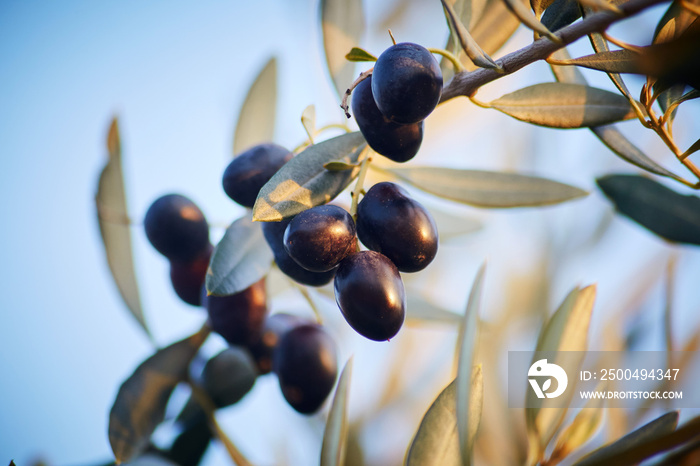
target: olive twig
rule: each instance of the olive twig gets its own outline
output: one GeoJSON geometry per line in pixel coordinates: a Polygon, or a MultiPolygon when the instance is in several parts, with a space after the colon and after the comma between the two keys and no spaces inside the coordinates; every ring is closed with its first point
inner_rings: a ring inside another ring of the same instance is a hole
{"type": "Polygon", "coordinates": [[[349,112],[348,99],[352,92],[361,82],[367,78],[372,75],[374,67],[369,69],[363,72],[358,77],[345,92],[340,106],[343,110],[348,120],[351,116],[349,112]]]}
{"type": "Polygon", "coordinates": [[[234,463],[239,466],[252,466],[252,465],[225,433],[221,428],[216,419],[215,414],[216,407],[211,399],[204,389],[192,380],[188,378],[187,382],[191,389],[193,397],[200,405],[215,436],[223,445],[234,463]]]}

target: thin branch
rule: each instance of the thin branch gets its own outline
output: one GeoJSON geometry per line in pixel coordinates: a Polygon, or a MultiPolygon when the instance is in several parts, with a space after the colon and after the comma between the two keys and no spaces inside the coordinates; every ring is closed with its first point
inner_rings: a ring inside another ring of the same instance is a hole
{"type": "Polygon", "coordinates": [[[340,107],[342,108],[347,118],[351,118],[349,111],[348,99],[353,91],[361,82],[367,78],[372,75],[373,68],[369,69],[369,70],[362,72],[359,76],[351,85],[346,91],[342,99],[340,107]]]}
{"type": "Polygon", "coordinates": [[[658,4],[667,2],[669,0],[631,0],[619,6],[621,15],[606,11],[602,11],[591,15],[579,22],[570,25],[556,32],[555,35],[561,39],[562,43],[556,43],[545,37],[538,39],[531,44],[496,61],[503,68],[503,72],[498,72],[492,69],[482,68],[469,72],[460,72],[456,74],[448,86],[442,92],[441,103],[456,97],[473,95],[479,87],[507,75],[511,74],[528,65],[540,60],[544,60],[556,51],[573,42],[591,33],[598,32],[603,32],[613,23],[625,17],[631,16],[645,9],[658,4]]]}

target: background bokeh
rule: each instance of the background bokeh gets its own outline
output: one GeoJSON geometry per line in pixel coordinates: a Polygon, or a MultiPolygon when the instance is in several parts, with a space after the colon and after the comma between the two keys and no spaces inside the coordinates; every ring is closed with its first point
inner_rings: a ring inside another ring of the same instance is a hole
{"type": "MultiPolygon", "coordinates": [[[[180,192],[198,203],[214,227],[212,238],[218,240],[225,226],[244,212],[224,195],[219,178],[231,158],[233,130],[248,87],[270,56],[278,57],[279,97],[275,142],[293,148],[306,138],[298,118],[306,105],[315,104],[319,125],[340,122],[343,117],[325,69],[316,1],[95,2],[85,1],[48,2],[7,0],[0,3],[0,194],[3,223],[0,232],[0,461],[27,464],[40,459],[52,464],[95,464],[112,458],[107,438],[107,415],[120,384],[153,349],[127,312],[106,268],[94,207],[97,177],[106,160],[105,138],[111,117],[119,116],[128,202],[133,221],[134,253],[146,317],[159,346],[196,331],[204,320],[204,313],[179,302],[169,286],[167,263],[148,244],[139,223],[153,199],[168,192],[180,192]]],[[[594,178],[610,172],[635,172],[634,168],[618,160],[587,131],[557,131],[531,127],[496,112],[476,108],[465,99],[456,99],[438,109],[426,122],[426,139],[416,162],[533,173],[591,190],[590,197],[557,207],[491,212],[455,205],[416,193],[426,205],[484,225],[480,231],[443,244],[437,262],[413,281],[435,304],[460,313],[477,267],[488,258],[483,314],[484,321],[514,323],[508,349],[531,349],[539,324],[531,309],[548,314],[574,285],[597,282],[599,293],[590,340],[595,349],[606,349],[605,323],[611,315],[626,312],[611,331],[623,336],[635,331],[643,337],[640,349],[662,349],[663,276],[669,257],[677,257],[674,328],[678,341],[686,341],[696,330],[700,296],[694,291],[700,267],[698,248],[670,246],[624,218],[613,218],[609,204],[595,188],[594,178]]],[[[360,438],[369,465],[399,462],[425,408],[449,379],[455,328],[447,325],[410,326],[388,345],[370,342],[350,332],[331,301],[324,301],[324,315],[341,348],[341,366],[350,354],[355,354],[355,379],[352,386],[351,415],[356,421],[374,407],[383,393],[396,393],[398,403],[368,420],[360,438]],[[386,391],[388,366],[404,367],[397,392],[386,391]]],[[[225,429],[256,464],[313,464],[318,456],[324,414],[306,420],[287,407],[271,376],[260,380],[244,401],[220,414],[225,429]]],[[[362,45],[377,55],[390,44],[385,27],[391,27],[398,40],[443,47],[447,32],[439,3],[413,0],[404,9],[395,2],[365,2],[368,32],[362,45]]],[[[482,101],[528,84],[552,79],[545,65],[537,64],[483,89],[482,101]]],[[[699,105],[692,102],[680,111],[675,131],[681,146],[689,146],[700,133],[699,105]]],[[[680,172],[658,140],[631,121],[623,127],[653,158],[680,172]]],[[[659,8],[640,19],[641,27],[613,29],[632,41],[648,44],[659,8]]],[[[288,293],[273,303],[274,308],[308,313],[302,301],[288,293]]],[[[532,34],[521,29],[505,48],[511,50],[525,45],[532,34]]],[[[207,453],[206,464],[226,462],[222,448],[215,446],[207,453]]],[[[586,74],[599,87],[613,89],[605,76],[586,74]]],[[[590,53],[584,40],[573,46],[573,56],[590,53]]],[[[173,432],[161,428],[155,440],[167,443],[173,432]]],[[[214,337],[209,352],[223,345],[214,337]]]]}

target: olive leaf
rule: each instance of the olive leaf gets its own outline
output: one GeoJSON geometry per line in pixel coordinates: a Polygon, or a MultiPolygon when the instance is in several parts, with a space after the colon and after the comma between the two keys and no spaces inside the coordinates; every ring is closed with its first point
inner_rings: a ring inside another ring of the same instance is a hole
{"type": "Polygon", "coordinates": [[[406,318],[407,322],[415,321],[420,323],[429,322],[442,323],[452,325],[457,325],[462,319],[460,315],[454,312],[445,309],[430,302],[418,293],[412,292],[407,287],[406,306],[406,318]]]}
{"type": "Polygon", "coordinates": [[[186,379],[189,364],[209,334],[209,328],[205,326],[197,333],[160,350],[144,361],[122,385],[119,390],[109,415],[109,440],[117,462],[121,463],[133,459],[147,447],[151,435],[156,427],[163,421],[167,402],[175,386],[186,379]]]}
{"type": "Polygon", "coordinates": [[[359,43],[365,27],[365,23],[362,0],[321,0],[320,6],[321,12],[321,22],[325,55],[328,68],[332,80],[339,97],[343,96],[354,80],[354,63],[344,59],[347,50],[351,49],[354,45],[359,43]]]}
{"type": "Polygon", "coordinates": [[[535,15],[525,4],[518,0],[504,0],[505,3],[512,12],[517,16],[520,22],[534,31],[549,38],[553,41],[558,43],[562,41],[550,32],[538,19],[535,15]]]}
{"type": "Polygon", "coordinates": [[[557,442],[550,459],[562,459],[589,441],[598,430],[602,424],[604,399],[600,398],[596,398],[588,401],[584,407],[579,412],[569,426],[566,427],[558,436],[557,442]]]}
{"type": "Polygon", "coordinates": [[[360,132],[352,132],[318,143],[307,148],[284,165],[261,189],[253,209],[253,221],[278,221],[295,215],[311,207],[326,203],[343,191],[359,172],[359,167],[343,171],[330,171],[323,168],[327,162],[341,161],[348,164],[357,164],[367,144],[360,132]]]}
{"type": "Polygon", "coordinates": [[[577,128],[603,125],[635,117],[634,112],[628,100],[624,97],[608,91],[579,84],[555,82],[538,84],[524,88],[503,96],[488,105],[516,119],[538,125],[555,128],[577,128]]]}
{"type": "Polygon", "coordinates": [[[227,229],[223,237],[214,249],[207,272],[205,283],[208,294],[220,296],[235,294],[246,289],[264,277],[270,270],[273,260],[273,255],[264,238],[260,224],[254,223],[247,215],[234,221],[227,229]]]}
{"type": "Polygon", "coordinates": [[[326,170],[333,171],[342,171],[351,170],[357,168],[359,164],[349,164],[345,162],[341,161],[331,161],[324,164],[323,166],[326,170]]]}
{"type": "MultiPolygon", "coordinates": [[[[456,381],[453,381],[439,394],[424,416],[420,424],[407,453],[405,464],[409,466],[460,466],[464,464],[460,452],[460,443],[458,434],[456,406],[457,388],[456,381]]],[[[471,413],[480,417],[483,394],[483,375],[481,365],[473,367],[471,381],[469,406],[474,408],[471,413]]],[[[478,421],[470,422],[470,431],[469,444],[473,444],[478,421]]]]}
{"type": "MultiPolygon", "coordinates": [[[[503,0],[456,0],[452,5],[462,24],[466,26],[474,40],[486,54],[491,55],[502,47],[520,25],[520,21],[506,6],[503,0]]],[[[450,33],[445,49],[456,55],[468,71],[476,68],[460,45],[458,40],[450,33]]],[[[451,62],[443,57],[440,63],[444,80],[448,81],[454,72],[451,62]]],[[[447,19],[449,28],[449,19],[447,19]]]]}
{"type": "Polygon", "coordinates": [[[697,16],[682,6],[682,1],[678,0],[674,0],[660,20],[655,30],[652,43],[657,44],[668,42],[681,36],[697,18],[697,16]]]}
{"type": "Polygon", "coordinates": [[[326,423],[322,444],[320,466],[343,466],[345,462],[346,454],[348,432],[347,409],[349,398],[349,389],[352,371],[353,359],[352,356],[346,364],[339,379],[326,423]]]}
{"type": "Polygon", "coordinates": [[[700,245],[700,198],[690,195],[682,195],[655,181],[641,176],[633,175],[608,175],[597,180],[598,186],[613,203],[618,211],[654,233],[670,241],[700,245]]]}
{"type": "Polygon", "coordinates": [[[538,20],[542,15],[542,13],[550,7],[556,0],[530,0],[530,5],[535,15],[538,20]]]}
{"type": "MultiPolygon", "coordinates": [[[[549,362],[563,367],[567,370],[577,371],[582,361],[583,352],[587,350],[588,331],[596,293],[596,286],[589,286],[582,289],[575,287],[544,326],[538,338],[536,352],[558,352],[558,356],[549,362]]],[[[542,402],[532,390],[527,391],[526,405],[532,407],[526,409],[526,421],[531,458],[535,456],[539,458],[564,419],[566,412],[566,408],[541,408],[542,402]]],[[[563,394],[564,399],[570,399],[574,392],[570,391],[563,394]]]]}
{"type": "MultiPolygon", "coordinates": [[[[592,126],[590,129],[611,151],[624,160],[643,169],[656,174],[679,180],[682,180],[679,176],[671,172],[655,162],[631,142],[617,129],[615,125],[592,126]]],[[[557,80],[561,82],[586,85],[587,81],[578,68],[565,66],[551,65],[551,68],[557,80]]],[[[567,60],[571,58],[565,48],[556,52],[552,56],[557,60],[567,60]]]]}
{"type": "Polygon", "coordinates": [[[448,22],[452,36],[457,39],[462,48],[473,63],[478,66],[483,68],[502,69],[502,67],[496,64],[481,48],[472,37],[468,30],[461,21],[458,15],[447,0],[441,0],[448,22]]]}
{"type": "Polygon", "coordinates": [[[686,157],[700,150],[700,137],[699,139],[695,141],[683,155],[686,157]]]}
{"type": "Polygon", "coordinates": [[[511,173],[505,173],[476,170],[414,166],[416,167],[387,168],[383,170],[429,193],[448,199],[470,205],[481,207],[499,208],[537,206],[560,203],[587,195],[585,191],[571,186],[547,179],[511,173]]]}
{"type": "Polygon", "coordinates": [[[639,60],[639,53],[631,50],[622,49],[613,51],[603,51],[598,53],[569,60],[566,60],[563,64],[580,66],[591,69],[613,73],[640,73],[638,64],[639,60]]]}
{"type": "Polygon", "coordinates": [[[272,57],[265,65],[255,79],[249,90],[239,114],[234,134],[233,147],[233,154],[236,155],[255,145],[272,141],[274,137],[275,127],[275,119],[277,100],[277,65],[276,58],[272,57]]]}
{"type": "Polygon", "coordinates": [[[152,339],[141,305],[139,288],[133,258],[133,254],[123,172],[121,160],[121,145],[117,118],[113,118],[108,133],[107,140],[108,160],[100,175],[95,199],[98,223],[108,265],[113,279],[122,298],[130,312],[148,336],[152,339]]]}
{"type": "MultiPolygon", "coordinates": [[[[671,434],[675,432],[682,431],[677,437],[685,440],[682,434],[686,431],[676,430],[679,414],[676,410],[665,414],[639,428],[610,444],[602,447],[585,456],[575,464],[579,466],[588,466],[618,464],[634,464],[662,450],[655,451],[655,449],[648,446],[656,446],[660,440],[663,445],[666,439],[676,439],[671,434]],[[629,459],[639,457],[635,462],[629,459]],[[624,457],[628,461],[621,461],[624,457]],[[642,453],[636,456],[636,452],[642,453]],[[645,453],[652,450],[650,454],[645,453]]],[[[700,423],[697,418],[687,424],[692,427],[685,429],[696,436],[700,433],[700,423]]]]}
{"type": "Polygon", "coordinates": [[[306,107],[302,112],[301,118],[301,122],[310,140],[312,140],[316,130],[316,113],[315,106],[312,104],[306,107]]]}
{"type": "Polygon", "coordinates": [[[378,60],[375,56],[363,49],[358,47],[353,47],[350,52],[345,55],[346,60],[354,62],[370,62],[378,60]]]}
{"type": "Polygon", "coordinates": [[[485,268],[485,263],[478,270],[471,289],[464,316],[459,330],[457,354],[459,355],[457,366],[457,376],[455,380],[456,392],[456,411],[458,432],[462,464],[466,465],[471,463],[473,442],[480,419],[483,400],[483,392],[471,394],[473,361],[478,337],[478,319],[485,268]]]}
{"type": "MultiPolygon", "coordinates": [[[[609,46],[607,40],[599,33],[593,33],[588,35],[592,46],[596,53],[609,52],[609,46]]],[[[618,72],[606,72],[613,83],[618,89],[629,101],[634,100],[624,81],[618,72]]],[[[583,6],[583,16],[586,17],[596,12],[589,6],[583,6]]]]}
{"type": "Polygon", "coordinates": [[[564,27],[569,25],[581,17],[582,14],[581,9],[577,0],[555,0],[546,10],[542,16],[541,21],[550,31],[555,32],[564,27]]]}

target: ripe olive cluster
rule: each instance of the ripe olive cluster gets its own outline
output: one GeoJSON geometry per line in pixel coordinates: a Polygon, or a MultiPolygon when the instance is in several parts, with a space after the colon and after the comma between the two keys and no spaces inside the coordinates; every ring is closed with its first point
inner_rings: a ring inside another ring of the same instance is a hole
{"type": "MultiPolygon", "coordinates": [[[[232,347],[211,358],[205,367],[202,376],[202,383],[217,407],[227,406],[239,400],[252,388],[256,375],[273,372],[277,375],[282,393],[291,406],[301,413],[308,414],[317,411],[331,392],[337,375],[336,346],[329,334],[319,325],[311,321],[287,314],[268,315],[264,278],[241,292],[226,296],[207,296],[204,282],[213,248],[209,241],[209,226],[200,209],[189,198],[176,194],[170,194],[157,199],[148,210],[144,222],[147,237],[153,246],[170,261],[171,279],[176,294],[189,304],[206,308],[211,328],[222,336],[232,347]]],[[[280,159],[269,151],[277,151],[278,145],[254,148],[262,155],[242,158],[245,163],[261,158],[267,168],[280,159]]],[[[262,186],[267,179],[249,181],[262,186]]],[[[238,171],[233,169],[229,172],[234,174],[238,171]]]]}
{"type": "Polygon", "coordinates": [[[396,162],[405,162],[411,159],[417,154],[423,139],[423,121],[434,109],[438,103],[442,93],[443,79],[439,64],[427,49],[415,43],[400,43],[390,47],[381,54],[377,60],[371,75],[359,83],[353,93],[351,105],[354,116],[363,135],[373,150],[396,162]]]}
{"type": "MultiPolygon", "coordinates": [[[[207,295],[204,283],[213,248],[209,240],[209,226],[201,210],[188,197],[170,193],[158,199],[149,207],[144,223],[147,237],[156,250],[169,259],[171,281],[176,294],[188,304],[206,307],[210,326],[232,346],[209,360],[203,373],[203,385],[219,408],[236,402],[252,387],[256,374],[277,374],[283,396],[294,409],[305,414],[317,411],[331,392],[337,376],[336,343],[319,324],[288,314],[268,315],[265,277],[240,292],[226,296],[207,295]]],[[[349,325],[362,335],[376,341],[388,340],[397,334],[405,318],[406,296],[400,272],[416,272],[425,268],[436,256],[438,244],[437,228],[429,212],[396,183],[382,182],[369,189],[357,206],[356,218],[338,205],[315,206],[283,221],[263,223],[262,231],[280,270],[299,284],[321,287],[333,280],[336,302],[349,325]],[[369,250],[360,250],[359,240],[369,250]]],[[[377,152],[395,161],[404,162],[415,156],[422,142],[424,120],[438,104],[442,90],[442,77],[439,66],[428,50],[416,44],[400,43],[389,48],[378,59],[372,75],[357,86],[351,103],[358,125],[369,145],[377,152]]],[[[277,144],[266,143],[255,146],[236,156],[223,173],[223,189],[232,200],[245,207],[253,207],[260,190],[294,154],[277,144]]]]}

